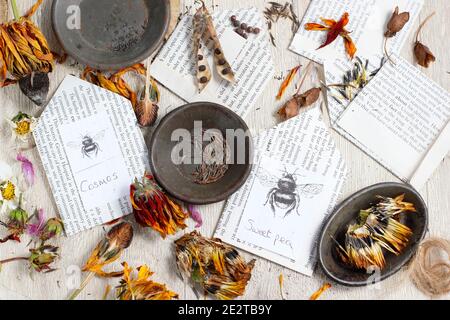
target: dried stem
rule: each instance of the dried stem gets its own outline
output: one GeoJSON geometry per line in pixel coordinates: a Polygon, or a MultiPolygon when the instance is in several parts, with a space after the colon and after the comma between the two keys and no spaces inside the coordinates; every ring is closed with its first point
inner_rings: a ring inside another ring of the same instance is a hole
{"type": "Polygon", "coordinates": [[[298,86],[296,94],[299,94],[302,86],[306,78],[306,77],[309,73],[312,65],[312,61],[310,61],[307,66],[306,66],[304,75],[299,84],[299,88],[298,86]]]}
{"type": "Polygon", "coordinates": [[[18,20],[20,18],[20,14],[17,6],[16,0],[11,0],[11,4],[13,12],[13,13],[15,20],[18,20]]]}
{"type": "Polygon", "coordinates": [[[420,32],[423,27],[428,21],[428,20],[434,16],[435,12],[432,13],[420,24],[416,33],[415,41],[417,44],[418,40],[418,39],[420,32]]]}
{"type": "Polygon", "coordinates": [[[26,257],[14,257],[16,258],[11,258],[3,260],[0,261],[0,265],[3,264],[14,261],[23,260],[27,260],[30,258],[26,257]]]}
{"type": "Polygon", "coordinates": [[[80,287],[73,292],[68,299],[69,300],[74,300],[82,291],[93,277],[95,274],[94,272],[90,272],[81,284],[80,287]]]}

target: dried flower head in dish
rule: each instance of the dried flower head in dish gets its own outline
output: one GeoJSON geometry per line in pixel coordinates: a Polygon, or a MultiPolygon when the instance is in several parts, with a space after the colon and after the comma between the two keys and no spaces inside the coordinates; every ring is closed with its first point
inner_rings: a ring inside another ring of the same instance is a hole
{"type": "Polygon", "coordinates": [[[122,279],[116,291],[117,299],[122,300],[170,300],[178,298],[178,294],[167,289],[166,285],[154,282],[148,278],[154,274],[146,265],[141,266],[137,268],[138,273],[136,278],[132,276],[133,270],[125,261],[123,264],[124,270],[122,279]]]}
{"type": "Polygon", "coordinates": [[[0,25],[0,87],[2,87],[19,82],[21,90],[32,100],[38,105],[42,105],[46,99],[49,87],[48,73],[53,71],[54,65],[54,56],[49,47],[46,39],[40,30],[30,19],[44,0],[38,0],[24,16],[19,15],[16,4],[16,0],[11,0],[12,5],[15,18],[14,20],[0,25]]]}
{"type": "Polygon", "coordinates": [[[133,208],[134,215],[137,222],[144,227],[149,227],[159,232],[164,239],[167,235],[172,235],[181,229],[186,227],[185,221],[188,217],[189,213],[184,211],[182,207],[167,195],[163,190],[156,182],[151,174],[146,173],[140,182],[137,178],[130,188],[130,197],[133,208]]]}
{"type": "Polygon", "coordinates": [[[243,295],[248,282],[251,277],[251,273],[254,266],[255,260],[251,260],[248,264],[239,253],[232,247],[224,243],[218,238],[209,239],[201,236],[198,232],[194,231],[188,234],[175,241],[176,251],[177,266],[184,279],[193,281],[194,285],[198,286],[208,293],[222,300],[229,300],[243,295]]]}
{"type": "Polygon", "coordinates": [[[209,39],[213,42],[213,48],[212,46],[214,62],[218,74],[224,79],[230,82],[234,82],[235,80],[233,71],[230,65],[226,59],[215,29],[212,18],[203,1],[201,1],[201,7],[196,12],[193,18],[193,53],[196,58],[196,75],[199,91],[202,91],[207,85],[211,79],[211,70],[203,51],[201,41],[203,37],[204,40],[209,39]]]}
{"type": "Polygon", "coordinates": [[[349,23],[349,15],[346,11],[340,19],[341,20],[336,21],[332,19],[328,19],[320,18],[323,24],[315,23],[305,23],[305,29],[309,31],[327,31],[327,36],[325,41],[318,49],[320,49],[332,43],[339,36],[343,37],[346,52],[352,60],[357,50],[355,44],[350,36],[350,32],[344,28],[349,23]]]}
{"type": "Polygon", "coordinates": [[[398,256],[407,245],[409,238],[412,234],[412,230],[407,226],[398,221],[399,214],[406,212],[416,212],[414,205],[404,201],[404,193],[394,198],[378,196],[379,202],[371,207],[360,211],[357,223],[348,226],[345,236],[345,242],[344,246],[338,245],[338,252],[343,262],[358,269],[367,269],[372,266],[384,269],[386,262],[384,252],[385,250],[398,256]]]}

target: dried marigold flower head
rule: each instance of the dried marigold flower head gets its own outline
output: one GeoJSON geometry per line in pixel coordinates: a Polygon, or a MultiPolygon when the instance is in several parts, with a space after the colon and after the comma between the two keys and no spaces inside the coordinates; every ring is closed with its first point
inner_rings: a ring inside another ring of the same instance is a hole
{"type": "Polygon", "coordinates": [[[238,252],[231,246],[224,243],[218,238],[209,239],[201,236],[196,230],[189,234],[187,234],[175,241],[177,265],[179,270],[183,277],[192,281],[206,292],[213,295],[217,298],[223,300],[233,299],[244,294],[247,284],[251,277],[251,273],[254,266],[255,259],[247,263],[238,252]]]}
{"type": "Polygon", "coordinates": [[[409,16],[409,12],[405,12],[399,13],[399,9],[397,5],[387,25],[387,29],[385,33],[385,37],[388,38],[393,37],[395,36],[397,32],[401,31],[405,25],[409,20],[410,14],[409,16]]]}
{"type": "Polygon", "coordinates": [[[145,264],[136,269],[138,270],[137,278],[132,278],[132,270],[125,261],[122,265],[124,266],[123,276],[118,287],[116,289],[117,299],[124,300],[170,300],[178,298],[178,294],[167,289],[166,285],[154,282],[148,278],[153,274],[145,264]]]}
{"type": "Polygon", "coordinates": [[[186,227],[185,221],[189,215],[181,206],[169,197],[155,181],[151,174],[146,173],[140,181],[136,179],[134,183],[130,187],[130,196],[134,214],[136,220],[142,227],[149,227],[159,232],[164,239],[167,235],[174,234],[181,229],[186,227]]]}
{"type": "MultiPolygon", "coordinates": [[[[18,17],[14,20],[0,25],[0,88],[24,80],[25,82],[36,74],[46,74],[53,71],[54,65],[54,56],[49,48],[46,38],[41,31],[29,18],[39,7],[43,0],[38,0],[34,6],[22,17],[18,17]]],[[[37,89],[37,91],[32,90],[29,92],[23,90],[27,85],[21,83],[21,88],[24,93],[38,105],[42,104],[48,92],[48,86],[45,85],[40,88],[28,88],[31,89],[37,89]]],[[[48,85],[48,77],[44,76],[47,80],[48,85]]]]}
{"type": "Polygon", "coordinates": [[[130,223],[126,222],[119,223],[109,231],[104,239],[100,241],[92,253],[82,270],[85,271],[89,271],[103,277],[108,277],[121,276],[123,272],[117,272],[107,273],[102,270],[104,266],[113,262],[119,258],[123,250],[129,247],[132,241],[133,235],[133,229],[130,223]]]}

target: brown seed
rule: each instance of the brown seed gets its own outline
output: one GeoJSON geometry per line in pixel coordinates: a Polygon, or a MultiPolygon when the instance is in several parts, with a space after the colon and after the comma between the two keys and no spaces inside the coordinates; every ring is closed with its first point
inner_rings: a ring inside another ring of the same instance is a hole
{"type": "Polygon", "coordinates": [[[216,55],[220,55],[222,53],[220,49],[218,48],[216,48],[214,52],[215,52],[216,55]]]}
{"type": "Polygon", "coordinates": [[[248,38],[248,37],[247,33],[244,32],[242,36],[246,39],[248,38]]]}
{"type": "Polygon", "coordinates": [[[245,23],[241,23],[240,27],[242,27],[240,28],[244,30],[247,29],[247,24],[245,23]]]}
{"type": "Polygon", "coordinates": [[[231,70],[229,68],[225,68],[222,70],[222,74],[224,75],[229,74],[231,70]]]}
{"type": "Polygon", "coordinates": [[[198,55],[198,60],[203,60],[203,55],[198,55]]]}
{"type": "Polygon", "coordinates": [[[260,33],[260,29],[257,27],[253,29],[253,33],[255,34],[259,34],[260,33]]]}
{"type": "Polygon", "coordinates": [[[250,26],[248,26],[246,30],[248,33],[253,33],[253,28],[250,26]]]}
{"type": "Polygon", "coordinates": [[[233,15],[230,17],[231,21],[236,21],[237,19],[238,18],[234,15],[233,15]]]}
{"type": "Polygon", "coordinates": [[[222,59],[222,58],[218,60],[218,64],[220,65],[224,65],[226,63],[225,59],[222,59]]]}
{"type": "Polygon", "coordinates": [[[238,20],[236,20],[232,22],[233,26],[235,27],[239,27],[240,23],[238,20]]]}
{"type": "Polygon", "coordinates": [[[206,66],[204,65],[200,65],[198,69],[200,70],[198,71],[202,71],[202,72],[206,70],[206,66]]]}
{"type": "Polygon", "coordinates": [[[206,83],[208,81],[207,77],[204,76],[200,78],[200,83],[206,83]]]}

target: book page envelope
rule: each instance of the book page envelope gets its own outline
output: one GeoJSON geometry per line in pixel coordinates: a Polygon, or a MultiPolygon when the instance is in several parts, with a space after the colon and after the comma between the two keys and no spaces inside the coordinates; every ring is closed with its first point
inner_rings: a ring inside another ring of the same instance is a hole
{"type": "Polygon", "coordinates": [[[37,147],[60,215],[64,222],[66,235],[72,235],[131,213],[132,207],[129,198],[129,187],[133,180],[142,176],[149,167],[148,152],[130,101],[121,96],[72,76],[66,76],[39,119],[34,135],[37,147]]]}

